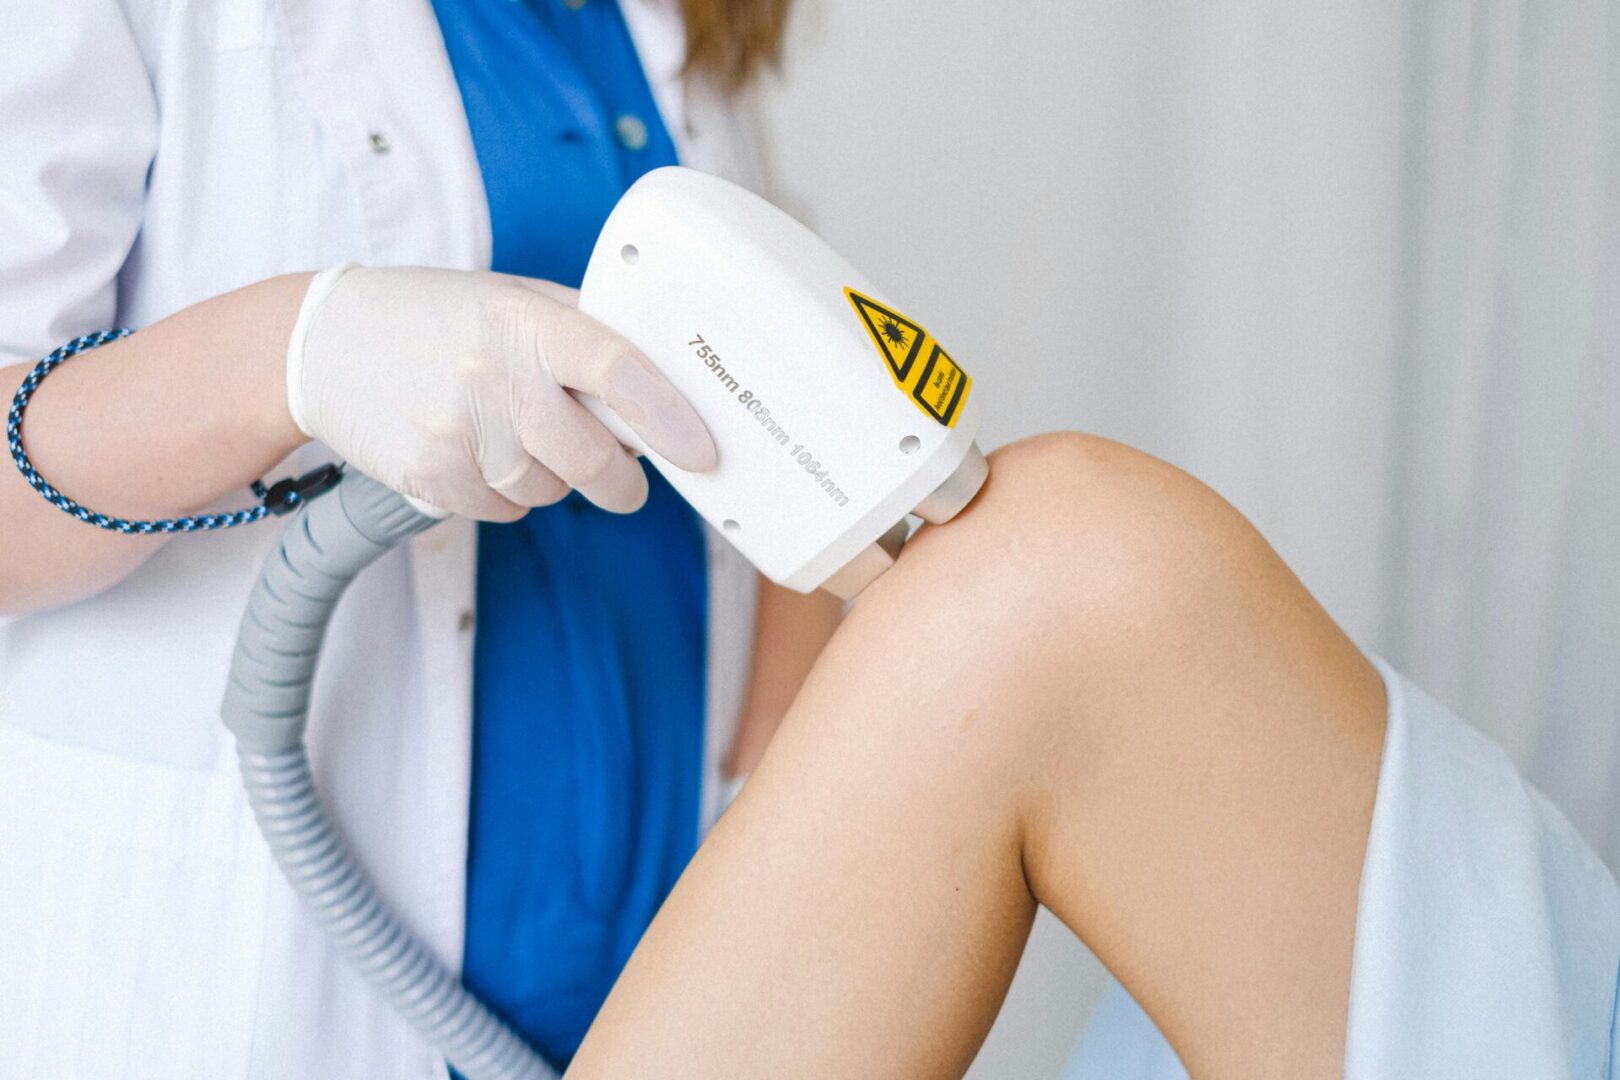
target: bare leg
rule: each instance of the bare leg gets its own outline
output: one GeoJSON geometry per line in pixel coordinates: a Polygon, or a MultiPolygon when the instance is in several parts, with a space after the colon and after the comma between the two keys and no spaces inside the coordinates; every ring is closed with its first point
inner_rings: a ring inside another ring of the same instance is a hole
{"type": "Polygon", "coordinates": [[[1119,445],[1074,435],[1031,440],[996,455],[991,484],[962,520],[924,534],[858,603],[811,676],[741,799],[719,824],[651,928],[577,1057],[571,1077],[948,1077],[964,1072],[1002,1001],[1038,898],[1075,930],[1148,1009],[1196,1077],[1324,1077],[1340,1075],[1359,874],[1376,785],[1384,716],[1383,686],[1375,672],[1238,513],[1186,474],[1119,445]]]}

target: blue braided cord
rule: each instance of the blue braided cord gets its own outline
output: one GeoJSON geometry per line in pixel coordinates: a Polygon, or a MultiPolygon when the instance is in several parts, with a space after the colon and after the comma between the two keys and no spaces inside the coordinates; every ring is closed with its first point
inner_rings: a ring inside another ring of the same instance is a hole
{"type": "MultiPolygon", "coordinates": [[[[110,516],[90,510],[55,488],[37,472],[23,447],[21,433],[24,412],[33,395],[46,376],[71,357],[127,336],[133,332],[125,327],[93,333],[76,338],[47,355],[32,369],[15,394],[8,414],[6,430],[8,448],[12,458],[27,483],[51,504],[80,520],[106,530],[135,535],[182,533],[227,528],[259,521],[269,514],[269,509],[264,505],[222,514],[205,514],[155,520],[129,520],[110,516]]],[[[263,501],[267,494],[263,485],[256,481],[253,486],[253,493],[263,501]]]]}

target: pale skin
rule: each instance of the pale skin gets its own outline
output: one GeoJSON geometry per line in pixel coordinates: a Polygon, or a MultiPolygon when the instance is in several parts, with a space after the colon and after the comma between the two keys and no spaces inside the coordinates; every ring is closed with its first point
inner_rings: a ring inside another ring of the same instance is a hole
{"type": "Polygon", "coordinates": [[[1380,676],[1237,511],[1184,473],[1120,445],[1082,436],[1047,436],[995,454],[989,486],[957,522],[924,531],[857,604],[822,656],[739,800],[722,818],[644,938],[574,1062],[569,1077],[960,1077],[995,1017],[1039,901],[1063,918],[1142,1003],[1198,1079],[1341,1076],[1359,879],[1377,784],[1386,706],[1380,676]]]}

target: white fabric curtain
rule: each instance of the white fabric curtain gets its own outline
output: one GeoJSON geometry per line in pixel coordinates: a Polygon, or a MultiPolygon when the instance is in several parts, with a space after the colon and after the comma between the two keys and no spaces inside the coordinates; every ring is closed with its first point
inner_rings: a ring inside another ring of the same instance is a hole
{"type": "Polygon", "coordinates": [[[774,173],[789,202],[964,357],[991,412],[990,442],[1053,427],[1085,427],[1150,449],[1204,477],[1249,514],[1350,632],[1498,740],[1616,868],[1620,868],[1620,7],[1597,0],[1336,3],[1331,0],[1099,0],[985,5],[971,0],[803,0],[782,82],[766,96],[774,173]]]}
{"type": "Polygon", "coordinates": [[[1375,643],[1502,742],[1615,868],[1620,870],[1620,51],[1620,9],[1609,3],[1529,3],[1417,6],[1410,19],[1413,65],[1406,121],[1403,253],[1395,342],[1382,366],[1396,405],[1388,437],[1391,458],[1382,481],[1386,508],[1375,643]]]}

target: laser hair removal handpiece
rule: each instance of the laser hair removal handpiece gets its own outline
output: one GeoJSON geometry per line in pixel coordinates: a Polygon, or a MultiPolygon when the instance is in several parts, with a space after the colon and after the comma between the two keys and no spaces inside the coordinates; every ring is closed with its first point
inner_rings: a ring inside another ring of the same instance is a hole
{"type": "MultiPolygon", "coordinates": [[[[707,473],[687,473],[647,454],[685,499],[772,581],[806,593],[822,587],[849,599],[892,563],[910,513],[937,524],[950,519],[977,493],[989,470],[975,442],[980,413],[969,376],[923,328],[895,311],[870,284],[815,234],[769,203],[729,183],[692,170],[667,167],[645,175],[619,202],[600,235],[583,283],[579,306],[639,346],[698,410],[718,446],[719,467],[707,473]]],[[[592,400],[586,404],[628,445],[645,450],[606,407],[592,400]]]]}
{"type": "MultiPolygon", "coordinates": [[[[768,578],[801,592],[823,587],[850,598],[892,564],[905,537],[907,514],[942,523],[968,505],[989,470],[974,441],[979,415],[970,377],[921,326],[902,315],[816,236],[770,204],[726,182],[683,168],[650,172],[625,195],[604,227],[587,272],[579,306],[639,346],[695,407],[717,443],[719,464],[707,474],[685,473],[652,453],[599,401],[584,402],[627,446],[644,453],[686,499],[768,578]]],[[[543,1080],[555,1071],[479,1001],[391,912],[345,844],[315,789],[303,738],[321,642],[332,612],[350,580],[392,547],[440,518],[351,469],[331,495],[312,501],[294,518],[261,572],[239,632],[221,715],[236,738],[241,771],[257,822],[279,867],[342,953],[468,1080],[543,1080]]]]}

